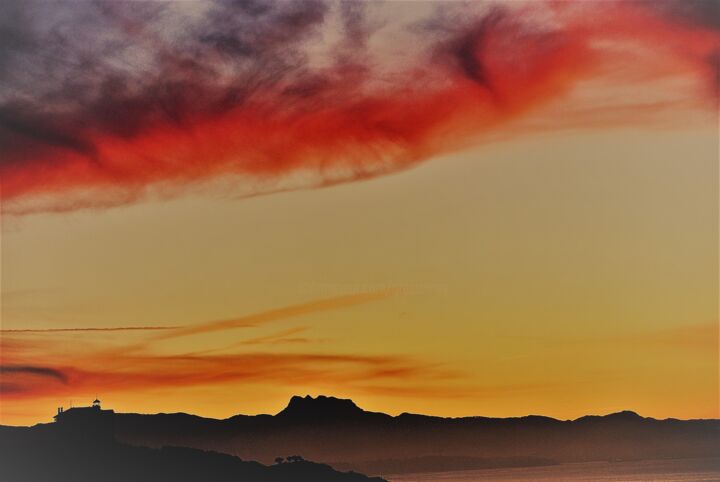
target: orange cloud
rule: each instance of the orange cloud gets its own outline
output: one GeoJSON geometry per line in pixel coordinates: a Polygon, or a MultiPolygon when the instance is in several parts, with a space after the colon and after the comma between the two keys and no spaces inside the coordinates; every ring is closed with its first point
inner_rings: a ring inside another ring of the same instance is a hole
{"type": "Polygon", "coordinates": [[[237,344],[242,345],[269,344],[286,343],[308,343],[310,340],[306,338],[291,336],[307,331],[308,327],[294,327],[296,328],[291,328],[267,335],[263,336],[246,339],[237,344]]]}
{"type": "Polygon", "coordinates": [[[344,308],[384,299],[397,293],[396,289],[383,290],[347,295],[324,299],[277,309],[233,319],[214,321],[177,328],[169,332],[157,335],[151,340],[161,340],[205,333],[241,328],[253,327],[270,322],[292,318],[314,313],[344,308]]]}

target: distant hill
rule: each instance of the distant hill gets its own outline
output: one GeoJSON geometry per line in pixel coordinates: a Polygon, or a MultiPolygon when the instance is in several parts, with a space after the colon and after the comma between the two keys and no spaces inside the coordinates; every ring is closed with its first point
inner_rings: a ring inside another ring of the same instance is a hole
{"type": "Polygon", "coordinates": [[[396,473],[413,471],[446,470],[450,467],[474,468],[540,465],[563,462],[703,457],[716,456],[720,441],[720,420],[658,420],[644,417],[629,411],[602,416],[586,416],[573,421],[563,421],[541,416],[509,418],[466,417],[462,418],[443,418],[404,413],[396,416],[362,410],[353,401],[321,396],[316,398],[295,396],[277,415],[236,416],[223,420],[210,419],[184,414],[158,414],[154,415],[116,414],[116,432],[119,439],[129,443],[151,446],[176,445],[214,450],[268,463],[279,454],[298,453],[309,459],[367,473],[396,473]]]}

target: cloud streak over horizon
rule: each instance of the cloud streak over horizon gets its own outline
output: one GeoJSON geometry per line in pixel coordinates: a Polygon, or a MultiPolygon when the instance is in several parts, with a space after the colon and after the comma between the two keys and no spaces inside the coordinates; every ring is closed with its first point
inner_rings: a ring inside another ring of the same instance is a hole
{"type": "MultiPolygon", "coordinates": [[[[376,292],[359,293],[317,300],[226,320],[212,321],[177,327],[167,327],[168,333],[149,337],[136,343],[109,346],[87,341],[81,347],[76,339],[73,344],[80,349],[68,352],[62,348],[63,344],[44,338],[40,340],[1,338],[0,372],[3,376],[1,391],[4,397],[15,399],[70,395],[79,391],[102,388],[104,392],[147,389],[155,387],[177,388],[242,382],[295,384],[316,383],[351,385],[362,382],[383,383],[419,377],[444,379],[455,378],[457,374],[433,364],[403,356],[346,354],[326,352],[275,353],[227,351],[232,348],[270,343],[294,343],[302,339],[290,338],[308,327],[288,328],[277,333],[235,341],[230,347],[172,354],[157,354],[153,349],[157,342],[193,335],[243,328],[259,327],[269,323],[325,311],[341,309],[384,299],[395,294],[397,290],[384,290],[376,292]],[[48,379],[61,382],[47,384],[48,379]]],[[[104,331],[117,332],[128,328],[111,328],[104,329],[92,328],[85,329],[11,330],[7,335],[44,332],[104,331]]],[[[142,329],[155,327],[136,327],[142,329]]]]}
{"type": "MultiPolygon", "coordinates": [[[[401,288],[388,288],[379,290],[337,296],[309,301],[305,303],[274,309],[230,319],[215,320],[185,325],[157,326],[86,327],[21,328],[9,329],[0,329],[0,333],[15,334],[82,332],[110,332],[133,331],[171,331],[149,339],[155,341],[204,333],[242,328],[256,327],[271,322],[314,313],[348,307],[384,299],[402,292],[401,288]]],[[[286,334],[298,333],[291,331],[286,334]]]]}
{"type": "Polygon", "coordinates": [[[318,385],[361,388],[366,384],[372,385],[375,391],[379,385],[389,392],[395,390],[402,395],[402,386],[408,383],[420,384],[423,380],[428,393],[432,392],[432,387],[426,384],[458,379],[461,373],[407,356],[360,355],[319,352],[283,353],[184,354],[164,355],[147,353],[107,355],[100,351],[60,358],[55,366],[23,366],[7,363],[0,365],[3,376],[2,393],[7,400],[33,399],[48,396],[61,397],[96,390],[108,393],[164,388],[170,389],[206,386],[225,386],[237,383],[267,383],[285,386],[318,385]],[[51,379],[58,383],[47,383],[47,379],[51,379]]]}
{"type": "Polygon", "coordinates": [[[400,289],[387,289],[362,293],[358,293],[315,300],[304,303],[261,312],[237,318],[200,323],[177,328],[169,332],[156,335],[152,340],[156,341],[187,336],[241,328],[253,327],[276,321],[292,318],[315,313],[339,309],[385,299],[399,293],[400,289]]]}
{"type": "MultiPolygon", "coordinates": [[[[0,19],[0,141],[3,212],[11,214],[117,206],[147,199],[172,197],[217,181],[214,194],[235,197],[324,186],[370,178],[411,167],[432,157],[473,144],[544,105],[565,98],[589,81],[620,86],[679,76],[695,79],[702,89],[686,93],[690,101],[716,110],[720,30],[712,2],[503,2],[422,4],[412,13],[398,5],[322,1],[258,2],[155,3],[56,2],[9,2],[0,19]]],[[[642,104],[624,98],[604,110],[603,123],[628,122],[659,110],[677,108],[677,98],[642,104]]],[[[570,106],[557,119],[546,119],[547,128],[562,127],[574,115],[577,127],[596,124],[599,117],[589,115],[597,106],[581,103],[570,106]]]]}
{"type": "Polygon", "coordinates": [[[84,327],[62,328],[48,328],[26,329],[0,329],[0,333],[6,333],[10,334],[15,333],[52,333],[75,332],[106,332],[129,331],[143,331],[170,330],[180,328],[180,326],[129,326],[125,327],[84,327]]]}

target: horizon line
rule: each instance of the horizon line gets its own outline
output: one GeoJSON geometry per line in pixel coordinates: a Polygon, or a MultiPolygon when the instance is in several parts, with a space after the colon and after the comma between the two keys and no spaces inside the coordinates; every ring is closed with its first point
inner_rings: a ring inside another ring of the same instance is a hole
{"type": "MultiPolygon", "coordinates": [[[[350,398],[340,398],[329,395],[319,395],[315,397],[309,396],[292,395],[286,406],[277,413],[261,413],[251,414],[237,413],[224,418],[211,417],[182,411],[174,412],[118,412],[111,409],[102,410],[112,410],[115,414],[136,415],[186,415],[207,420],[226,421],[239,416],[250,417],[265,416],[276,417],[286,409],[294,398],[309,398],[314,401],[320,398],[326,398],[352,402],[358,410],[368,414],[380,414],[393,418],[397,418],[404,415],[411,415],[430,418],[450,420],[481,418],[497,420],[508,420],[535,417],[539,417],[561,422],[575,422],[588,417],[596,417],[603,418],[620,414],[632,414],[644,420],[659,421],[720,421],[720,417],[714,418],[682,418],[672,417],[658,418],[641,415],[636,411],[627,409],[600,414],[588,413],[575,418],[559,418],[531,413],[523,415],[507,416],[493,416],[475,415],[453,416],[431,415],[421,413],[403,412],[394,415],[384,412],[369,411],[360,407],[350,398]]],[[[0,423],[0,427],[32,427],[36,425],[45,424],[54,422],[38,422],[32,425],[7,425],[0,423]]],[[[81,408],[91,408],[91,406],[72,406],[66,410],[81,408]]]]}

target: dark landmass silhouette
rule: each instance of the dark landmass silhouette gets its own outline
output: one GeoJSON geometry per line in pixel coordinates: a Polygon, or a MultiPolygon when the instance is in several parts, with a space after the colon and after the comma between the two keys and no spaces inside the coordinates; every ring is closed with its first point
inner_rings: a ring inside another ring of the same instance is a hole
{"type": "MultiPolygon", "coordinates": [[[[275,415],[238,415],[222,420],[199,417],[182,413],[149,415],[122,413],[113,413],[115,437],[124,444],[156,448],[172,446],[214,451],[271,464],[278,455],[299,454],[307,459],[326,463],[335,468],[371,474],[409,473],[490,468],[537,466],[571,462],[717,457],[720,444],[720,420],[657,420],[626,411],[603,416],[587,416],[572,420],[561,420],[540,416],[509,418],[470,417],[446,418],[405,413],[395,416],[362,410],[353,401],[321,396],[316,398],[295,396],[291,399],[287,407],[275,415]]],[[[6,428],[0,434],[24,430],[38,434],[49,431],[57,424],[45,424],[27,428],[6,428]]],[[[22,439],[17,432],[11,439],[22,439]]]]}
{"type": "Polygon", "coordinates": [[[110,440],[96,439],[94,435],[84,438],[82,432],[69,441],[51,425],[30,428],[0,427],[0,479],[15,482],[190,482],[210,481],[219,482],[387,482],[380,478],[371,478],[352,472],[341,473],[327,465],[305,461],[299,456],[289,456],[289,461],[268,466],[252,461],[245,461],[230,455],[190,448],[168,446],[157,449],[127,445],[110,440]]]}
{"type": "Polygon", "coordinates": [[[541,416],[510,418],[469,417],[445,418],[404,413],[396,416],[362,410],[350,400],[321,396],[316,398],[295,396],[291,399],[287,407],[275,415],[236,416],[223,420],[208,419],[184,414],[164,414],[152,415],[120,414],[116,417],[118,438],[129,443],[156,446],[172,444],[214,450],[268,463],[279,453],[299,453],[307,458],[370,474],[397,473],[499,467],[543,465],[554,463],[611,460],[712,457],[720,444],[720,420],[656,420],[628,411],[602,416],[587,416],[569,422],[541,416]]]}

